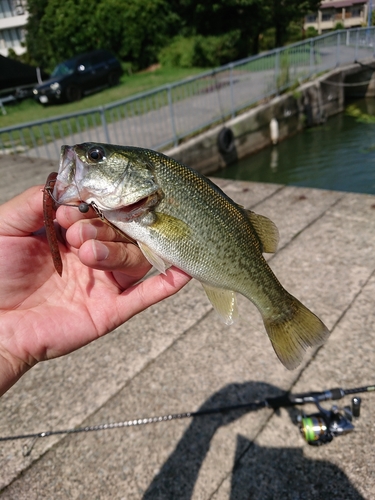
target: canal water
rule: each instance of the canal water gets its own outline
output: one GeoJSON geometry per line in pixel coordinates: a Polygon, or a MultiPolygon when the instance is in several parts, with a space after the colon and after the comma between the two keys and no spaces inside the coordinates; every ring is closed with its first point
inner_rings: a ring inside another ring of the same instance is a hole
{"type": "Polygon", "coordinates": [[[275,146],[269,147],[238,162],[214,174],[218,177],[310,187],[353,192],[375,194],[375,99],[362,99],[347,103],[345,112],[330,118],[323,125],[307,129],[281,142],[275,146]]]}

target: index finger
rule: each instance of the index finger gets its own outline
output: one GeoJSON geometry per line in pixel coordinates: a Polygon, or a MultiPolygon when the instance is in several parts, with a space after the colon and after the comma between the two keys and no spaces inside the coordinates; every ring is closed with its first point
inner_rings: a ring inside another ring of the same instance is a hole
{"type": "Polygon", "coordinates": [[[92,207],[90,205],[89,211],[86,213],[79,212],[78,205],[75,207],[64,205],[58,207],[56,214],[56,219],[59,224],[66,229],[67,229],[76,222],[83,219],[88,219],[97,218],[98,216],[92,207]]]}

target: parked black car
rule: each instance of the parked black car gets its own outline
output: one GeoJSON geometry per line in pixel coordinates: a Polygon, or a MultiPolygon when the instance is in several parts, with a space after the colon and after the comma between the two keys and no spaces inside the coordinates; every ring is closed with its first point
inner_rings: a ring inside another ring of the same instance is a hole
{"type": "Polygon", "coordinates": [[[97,50],[90,52],[78,55],[57,65],[53,71],[50,78],[37,86],[33,89],[33,93],[36,100],[43,104],[47,104],[51,102],[70,102],[79,100],[85,94],[98,90],[107,86],[111,86],[117,84],[122,73],[122,69],[119,62],[113,54],[106,50],[97,50]]]}

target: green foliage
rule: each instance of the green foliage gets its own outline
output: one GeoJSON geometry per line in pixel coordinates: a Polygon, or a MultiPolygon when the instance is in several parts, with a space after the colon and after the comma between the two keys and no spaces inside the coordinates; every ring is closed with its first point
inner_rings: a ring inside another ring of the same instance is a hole
{"type": "Polygon", "coordinates": [[[135,71],[157,62],[159,54],[163,64],[187,67],[196,65],[209,66],[219,65],[257,53],[260,45],[263,50],[300,39],[302,35],[301,20],[305,14],[318,8],[321,0],[63,0],[27,0],[29,13],[26,42],[28,50],[27,62],[35,64],[46,70],[52,70],[57,63],[78,53],[98,48],[110,48],[122,61],[127,61],[135,71]]]}
{"type": "Polygon", "coordinates": [[[211,36],[201,37],[195,49],[195,62],[194,66],[209,67],[218,66],[227,63],[236,59],[239,53],[239,43],[241,38],[241,34],[239,30],[234,30],[219,36],[211,36]]]}
{"type": "Polygon", "coordinates": [[[352,117],[356,119],[356,121],[363,123],[371,124],[375,124],[375,116],[364,112],[360,109],[354,104],[347,106],[346,111],[345,111],[347,115],[352,117]]]}
{"type": "Polygon", "coordinates": [[[279,47],[289,43],[293,43],[306,38],[317,36],[318,32],[313,28],[309,28],[305,33],[303,30],[303,18],[308,12],[317,10],[319,5],[319,1],[315,0],[306,1],[292,0],[277,1],[273,2],[266,0],[263,5],[268,7],[267,13],[268,17],[267,23],[270,27],[262,31],[259,37],[259,48],[261,51],[270,50],[276,47],[279,47]]]}
{"type": "MultiPolygon", "coordinates": [[[[9,49],[8,47],[8,52],[7,57],[9,58],[25,64],[33,64],[33,61],[30,60],[29,54],[27,51],[20,54],[16,53],[14,49],[10,47],[9,49]]],[[[25,43],[21,43],[21,47],[25,47],[25,43]]]]}
{"type": "Polygon", "coordinates": [[[276,47],[275,46],[275,28],[273,27],[266,30],[262,33],[260,34],[259,39],[259,47],[260,51],[266,51],[271,50],[276,47]]]}
{"type": "Polygon", "coordinates": [[[20,56],[18,56],[16,52],[15,52],[13,48],[8,48],[8,57],[12,59],[20,61],[20,56]]]}
{"type": "Polygon", "coordinates": [[[275,27],[275,46],[278,47],[283,46],[289,38],[288,29],[290,30],[291,23],[300,23],[302,18],[308,13],[312,11],[317,11],[322,0],[265,0],[269,4],[270,12],[270,25],[275,27]]]}
{"type": "Polygon", "coordinates": [[[163,66],[170,67],[212,67],[221,65],[234,60],[238,54],[237,46],[240,36],[240,32],[233,31],[220,36],[204,36],[200,35],[189,37],[176,37],[170,45],[161,50],[159,56],[159,60],[163,66]]]}
{"type": "Polygon", "coordinates": [[[195,48],[197,41],[196,37],[176,37],[171,44],[161,50],[158,58],[163,67],[177,67],[188,68],[194,66],[194,60],[195,48]]]}
{"type": "Polygon", "coordinates": [[[337,22],[334,27],[333,29],[336,30],[341,30],[345,28],[343,23],[341,22],[337,22]]]}
{"type": "Polygon", "coordinates": [[[318,36],[319,33],[318,32],[314,27],[310,26],[311,27],[308,27],[305,33],[306,38],[312,38],[318,36]]]}
{"type": "Polygon", "coordinates": [[[35,63],[50,71],[59,62],[82,52],[98,48],[106,48],[111,50],[122,59],[130,61],[135,69],[145,67],[157,60],[157,55],[161,47],[166,44],[169,37],[169,27],[175,17],[170,11],[166,0],[68,0],[63,1],[59,0],[28,0],[30,15],[27,28],[27,46],[31,57],[35,63]]]}
{"type": "Polygon", "coordinates": [[[286,38],[287,43],[294,43],[300,41],[304,35],[303,30],[303,24],[300,20],[299,22],[293,21],[288,25],[287,30],[287,36],[286,34],[287,40],[286,38]]]}

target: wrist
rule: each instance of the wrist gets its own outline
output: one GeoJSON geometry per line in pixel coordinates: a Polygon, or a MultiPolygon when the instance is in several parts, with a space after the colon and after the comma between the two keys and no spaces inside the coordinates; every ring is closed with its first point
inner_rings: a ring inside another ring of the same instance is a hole
{"type": "Polygon", "coordinates": [[[26,363],[17,358],[13,356],[7,351],[5,351],[0,345],[0,397],[24,375],[30,368],[26,363]]]}

